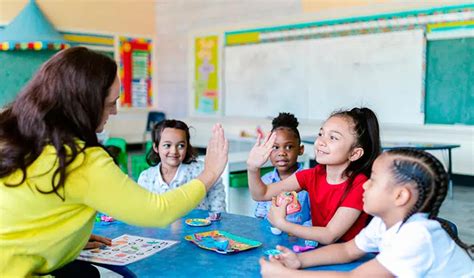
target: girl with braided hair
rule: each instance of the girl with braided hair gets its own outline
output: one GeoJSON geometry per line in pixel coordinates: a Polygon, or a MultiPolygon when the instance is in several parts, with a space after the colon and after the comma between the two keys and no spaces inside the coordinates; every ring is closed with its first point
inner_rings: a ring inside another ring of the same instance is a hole
{"type": "MultiPolygon", "coordinates": [[[[458,238],[445,220],[437,218],[440,207],[446,196],[449,178],[443,166],[433,155],[423,151],[407,148],[389,150],[377,158],[373,166],[371,177],[364,185],[364,210],[375,217],[353,240],[345,243],[330,245],[311,252],[296,255],[286,248],[277,246],[283,254],[270,258],[270,261],[260,260],[262,276],[267,277],[297,275],[296,269],[320,265],[346,263],[360,258],[370,252],[380,252],[375,258],[363,264],[347,275],[361,276],[438,277],[471,277],[474,273],[474,264],[472,260],[473,245],[467,245],[458,238]]],[[[314,276],[345,275],[340,273],[315,272],[311,273],[305,272],[306,276],[314,276]]]]}

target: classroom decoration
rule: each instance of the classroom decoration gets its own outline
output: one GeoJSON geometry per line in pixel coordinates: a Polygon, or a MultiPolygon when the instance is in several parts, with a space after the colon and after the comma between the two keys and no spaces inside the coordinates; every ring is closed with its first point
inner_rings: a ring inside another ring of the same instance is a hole
{"type": "Polygon", "coordinates": [[[165,249],[179,242],[178,241],[162,240],[125,234],[112,240],[112,246],[104,246],[99,248],[84,250],[82,251],[77,259],[79,260],[105,264],[122,266],[141,260],[165,249]]]}
{"type": "Polygon", "coordinates": [[[207,226],[211,225],[211,221],[210,219],[200,218],[190,218],[185,220],[185,223],[190,226],[197,227],[207,226]]]}
{"type": "Polygon", "coordinates": [[[119,37],[120,68],[121,86],[121,91],[120,102],[123,107],[134,107],[145,108],[152,105],[152,41],[148,39],[138,38],[119,37]]]}
{"type": "Polygon", "coordinates": [[[218,74],[219,70],[218,55],[218,36],[210,36],[206,37],[200,37],[195,39],[194,54],[195,63],[194,84],[194,109],[197,113],[212,114],[216,114],[219,109],[219,85],[218,74]]]}
{"type": "Polygon", "coordinates": [[[69,44],[58,31],[56,31],[52,25],[43,14],[37,5],[34,0],[30,0],[29,2],[16,18],[14,18],[0,33],[0,51],[25,50],[59,50],[69,47],[69,44]]]}
{"type": "Polygon", "coordinates": [[[218,253],[223,254],[235,253],[258,247],[263,244],[260,242],[248,239],[243,237],[237,236],[227,232],[223,231],[216,230],[212,230],[207,232],[197,233],[185,236],[185,239],[195,244],[199,247],[208,250],[214,251],[218,253]]]}
{"type": "Polygon", "coordinates": [[[233,46],[295,40],[301,40],[334,37],[360,35],[374,33],[389,32],[405,30],[411,30],[420,28],[424,29],[427,25],[434,24],[440,24],[451,27],[463,24],[458,22],[472,21],[474,17],[474,5],[469,5],[435,8],[427,10],[420,10],[360,17],[339,19],[304,23],[300,24],[292,24],[266,28],[260,28],[245,30],[230,31],[225,33],[225,46],[233,46]]]}

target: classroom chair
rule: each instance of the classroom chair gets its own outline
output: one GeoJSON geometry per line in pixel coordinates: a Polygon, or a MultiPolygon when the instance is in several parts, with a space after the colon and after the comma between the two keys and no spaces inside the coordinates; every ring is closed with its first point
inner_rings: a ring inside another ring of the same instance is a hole
{"type": "Polygon", "coordinates": [[[147,140],[147,136],[152,130],[154,125],[166,119],[165,113],[164,112],[156,111],[149,111],[148,113],[146,127],[143,140],[145,143],[147,140]]]}
{"type": "Polygon", "coordinates": [[[126,146],[127,144],[125,139],[116,137],[112,137],[108,139],[107,140],[104,145],[106,147],[115,147],[119,149],[119,153],[115,159],[116,159],[121,169],[124,173],[128,174],[128,159],[127,148],[126,146]]]}

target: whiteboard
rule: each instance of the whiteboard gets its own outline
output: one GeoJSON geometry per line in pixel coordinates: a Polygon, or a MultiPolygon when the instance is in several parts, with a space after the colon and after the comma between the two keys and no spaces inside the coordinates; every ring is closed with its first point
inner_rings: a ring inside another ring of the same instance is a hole
{"type": "Polygon", "coordinates": [[[229,47],[225,47],[224,88],[225,115],[230,116],[262,117],[274,116],[283,111],[294,113],[298,118],[324,120],[334,110],[351,108],[357,106],[366,106],[374,110],[382,123],[420,124],[424,122],[423,104],[424,56],[425,42],[423,30],[409,30],[393,32],[319,39],[266,43],[253,45],[229,47]]]}

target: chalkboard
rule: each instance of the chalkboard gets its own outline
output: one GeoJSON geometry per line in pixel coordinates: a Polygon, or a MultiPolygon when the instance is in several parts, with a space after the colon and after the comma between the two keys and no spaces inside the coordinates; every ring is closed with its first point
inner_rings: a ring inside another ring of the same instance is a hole
{"type": "MultiPolygon", "coordinates": [[[[0,51],[0,108],[14,100],[19,91],[24,87],[41,65],[59,51],[51,50],[31,51],[0,51]]],[[[96,51],[112,58],[114,58],[114,53],[109,51],[96,51]]]]}
{"type": "Polygon", "coordinates": [[[474,38],[463,38],[461,39],[453,39],[429,41],[427,47],[427,67],[426,90],[426,123],[435,124],[459,124],[474,125],[474,38]]]}
{"type": "Polygon", "coordinates": [[[0,51],[0,108],[14,100],[16,96],[22,88],[30,79],[40,66],[43,63],[58,51],[43,50],[41,51],[0,51]]]}
{"type": "Polygon", "coordinates": [[[382,123],[408,124],[424,124],[423,101],[424,60],[425,42],[423,30],[407,30],[393,32],[315,39],[275,42],[240,46],[226,47],[224,53],[224,109],[225,116],[237,116],[260,117],[274,116],[281,111],[291,112],[300,118],[323,120],[334,110],[359,106],[367,106],[374,110],[382,123]]]}

